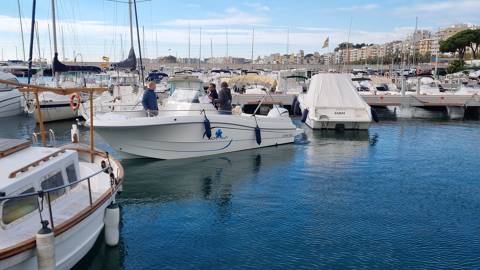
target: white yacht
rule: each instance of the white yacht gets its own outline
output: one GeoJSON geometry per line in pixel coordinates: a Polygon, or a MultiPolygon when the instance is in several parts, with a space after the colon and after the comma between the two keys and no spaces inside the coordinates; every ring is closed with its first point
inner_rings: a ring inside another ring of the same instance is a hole
{"type": "Polygon", "coordinates": [[[0,139],[0,269],[70,269],[90,250],[107,222],[106,209],[111,207],[123,180],[123,169],[119,162],[101,151],[96,151],[92,154],[88,148],[80,144],[71,144],[60,147],[44,147],[32,146],[28,140],[0,139]]]}
{"type": "Polygon", "coordinates": [[[144,111],[113,112],[95,116],[95,122],[96,132],[100,135],[125,158],[132,158],[145,157],[161,159],[177,159],[204,156],[289,143],[293,142],[296,135],[303,132],[293,124],[286,109],[276,107],[269,112],[267,116],[244,114],[236,107],[233,115],[223,115],[218,112],[204,93],[202,80],[187,78],[183,80],[179,77],[170,79],[170,90],[172,94],[160,109],[157,116],[148,117],[144,111]]]}
{"type": "Polygon", "coordinates": [[[321,73],[313,76],[310,83],[307,93],[298,95],[298,102],[302,115],[302,121],[313,129],[355,129],[364,130],[368,128],[372,120],[372,112],[370,107],[358,93],[349,76],[345,74],[321,73]]]}
{"type": "MultiPolygon", "coordinates": [[[[10,86],[4,84],[0,84],[0,117],[7,117],[17,115],[23,113],[22,102],[22,94],[16,89],[10,86]]],[[[0,72],[0,79],[13,81],[17,82],[16,77],[10,73],[0,72]]]]}

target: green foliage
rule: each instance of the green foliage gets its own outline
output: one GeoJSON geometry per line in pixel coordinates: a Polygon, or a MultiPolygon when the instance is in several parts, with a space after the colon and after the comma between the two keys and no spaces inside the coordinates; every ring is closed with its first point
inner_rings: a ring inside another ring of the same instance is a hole
{"type": "Polygon", "coordinates": [[[465,62],[461,59],[459,60],[455,60],[450,63],[447,69],[447,72],[450,73],[454,73],[460,71],[464,69],[464,66],[465,62]]]}
{"type": "Polygon", "coordinates": [[[458,53],[460,59],[464,59],[465,53],[468,46],[472,50],[473,58],[476,58],[478,50],[480,43],[480,29],[468,29],[457,33],[444,41],[440,41],[440,51],[447,53],[458,53]]]}

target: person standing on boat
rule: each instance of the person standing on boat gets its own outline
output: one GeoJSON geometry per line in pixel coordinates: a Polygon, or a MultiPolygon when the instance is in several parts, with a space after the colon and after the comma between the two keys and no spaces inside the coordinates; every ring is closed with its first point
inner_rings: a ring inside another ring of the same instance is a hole
{"type": "Polygon", "coordinates": [[[147,86],[147,88],[144,92],[142,100],[142,104],[144,109],[147,113],[147,116],[154,116],[158,115],[158,107],[156,93],[155,95],[156,84],[154,81],[150,81],[147,86]]]}
{"type": "Polygon", "coordinates": [[[216,85],[214,83],[210,83],[208,89],[209,93],[208,96],[209,98],[212,102],[219,98],[218,94],[216,90],[216,85]]]}
{"type": "Polygon", "coordinates": [[[221,89],[218,94],[218,99],[214,100],[216,101],[214,102],[218,104],[219,113],[222,114],[232,114],[232,104],[231,106],[232,98],[231,91],[228,87],[228,85],[226,82],[222,82],[221,85],[221,89]]]}

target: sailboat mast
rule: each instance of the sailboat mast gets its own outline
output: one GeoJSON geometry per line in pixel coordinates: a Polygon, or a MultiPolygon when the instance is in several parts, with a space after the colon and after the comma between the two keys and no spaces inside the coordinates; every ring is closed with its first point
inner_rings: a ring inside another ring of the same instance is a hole
{"type": "Polygon", "coordinates": [[[210,46],[211,58],[213,62],[213,41],[211,37],[210,40],[210,46]]]}
{"type": "Polygon", "coordinates": [[[62,44],[62,61],[65,61],[65,48],[64,39],[64,35],[63,26],[61,26],[61,30],[62,44]]]}
{"type": "Polygon", "coordinates": [[[38,53],[38,57],[40,64],[41,68],[42,66],[42,61],[40,45],[39,34],[38,26],[38,22],[35,23],[36,29],[36,35],[37,45],[38,53]]]}
{"type": "Polygon", "coordinates": [[[124,59],[124,54],[123,45],[123,41],[122,34],[120,34],[120,45],[121,55],[121,59],[124,59]]]}
{"type": "Polygon", "coordinates": [[[202,46],[202,28],[200,27],[199,43],[199,70],[201,66],[201,62],[202,46]]]}
{"type": "Polygon", "coordinates": [[[255,30],[253,26],[252,29],[252,39],[251,54],[251,60],[252,68],[253,70],[254,58],[254,44],[255,34],[255,30]]]}
{"type": "Polygon", "coordinates": [[[36,0],[33,0],[32,14],[31,23],[30,43],[29,50],[28,69],[28,84],[30,84],[31,80],[31,75],[33,52],[33,48],[34,36],[35,28],[36,0]]]}
{"type": "MultiPolygon", "coordinates": [[[[138,17],[136,0],[133,0],[134,6],[135,18],[137,34],[137,40],[139,53],[140,67],[140,75],[142,87],[143,89],[144,77],[144,70],[142,56],[141,48],[140,43],[140,36],[138,22],[138,17]]],[[[130,1],[132,0],[128,0],[130,1]]]]}
{"type": "Polygon", "coordinates": [[[55,0],[51,0],[52,18],[52,26],[53,40],[53,44],[54,54],[58,53],[57,46],[56,26],[56,22],[55,7],[55,0]]]}
{"type": "Polygon", "coordinates": [[[190,64],[191,54],[191,27],[189,22],[188,33],[188,64],[190,64]]]}
{"type": "Polygon", "coordinates": [[[287,30],[287,36],[286,51],[287,56],[289,53],[289,34],[290,32],[288,27],[287,30]]]}
{"type": "Polygon", "coordinates": [[[23,56],[23,61],[27,60],[26,59],[25,56],[25,51],[24,36],[23,27],[21,11],[20,0],[17,0],[18,9],[20,25],[21,35],[22,46],[23,56]]]}
{"type": "Polygon", "coordinates": [[[133,35],[133,30],[132,13],[132,0],[130,0],[128,1],[129,9],[129,20],[130,30],[130,34],[131,48],[135,47],[134,46],[133,35]]]}

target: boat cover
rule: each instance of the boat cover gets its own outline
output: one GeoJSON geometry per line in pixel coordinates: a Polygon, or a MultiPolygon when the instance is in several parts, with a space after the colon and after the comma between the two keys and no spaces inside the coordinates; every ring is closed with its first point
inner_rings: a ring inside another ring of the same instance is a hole
{"type": "Polygon", "coordinates": [[[112,63],[111,66],[116,69],[123,69],[132,70],[132,71],[136,69],[136,56],[133,47],[132,47],[129,52],[127,59],[124,60],[116,63],[112,63]]]}
{"type": "Polygon", "coordinates": [[[309,88],[304,100],[307,108],[321,107],[324,108],[369,108],[368,104],[361,98],[352,82],[351,78],[346,74],[342,74],[322,73],[313,76],[310,83],[309,88]]]}
{"type": "Polygon", "coordinates": [[[84,66],[70,65],[66,65],[62,63],[58,60],[58,53],[55,53],[53,61],[53,70],[56,72],[80,71],[96,73],[100,73],[101,72],[101,68],[96,66],[84,66]]]}

